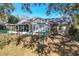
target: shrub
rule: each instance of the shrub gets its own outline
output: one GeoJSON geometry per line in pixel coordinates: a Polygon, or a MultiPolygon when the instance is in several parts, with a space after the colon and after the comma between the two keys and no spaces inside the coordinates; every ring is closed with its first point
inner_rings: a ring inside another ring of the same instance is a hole
{"type": "Polygon", "coordinates": [[[69,31],[69,34],[73,36],[75,40],[79,41],[79,29],[77,28],[73,25],[72,25],[69,31]]]}

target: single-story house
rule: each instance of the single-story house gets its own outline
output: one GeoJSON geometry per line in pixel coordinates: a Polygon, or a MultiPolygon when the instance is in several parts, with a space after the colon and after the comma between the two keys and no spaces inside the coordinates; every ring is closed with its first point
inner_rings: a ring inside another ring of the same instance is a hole
{"type": "Polygon", "coordinates": [[[61,18],[57,18],[58,20],[53,19],[55,20],[44,19],[40,18],[36,18],[29,20],[23,19],[25,20],[21,20],[16,24],[8,24],[6,25],[9,30],[10,33],[14,33],[12,32],[16,33],[20,33],[21,31],[21,35],[23,33],[34,33],[41,32],[50,31],[50,30],[55,33],[62,34],[67,34],[69,30],[71,23],[71,19],[68,17],[65,17],[61,18]],[[69,19],[70,19],[70,20],[69,21],[69,19]]]}

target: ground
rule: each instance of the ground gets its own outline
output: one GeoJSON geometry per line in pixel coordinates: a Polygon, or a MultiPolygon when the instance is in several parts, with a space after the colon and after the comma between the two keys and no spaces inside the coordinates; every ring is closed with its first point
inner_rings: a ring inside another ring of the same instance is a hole
{"type": "MultiPolygon", "coordinates": [[[[64,55],[78,55],[79,52],[79,43],[77,41],[70,41],[70,42],[68,42],[65,44],[65,49],[64,49],[64,52],[63,52],[63,49],[61,48],[62,46],[60,47],[59,44],[60,44],[60,42],[62,42],[62,40],[60,36],[56,36],[56,38],[51,41],[52,38],[50,38],[48,37],[48,39],[49,41],[52,42],[52,47],[51,48],[52,48],[52,52],[50,53],[50,56],[58,56],[61,55],[61,53],[64,53],[64,55]],[[61,49],[61,50],[60,50],[61,49]]],[[[38,54],[32,50],[32,49],[28,48],[27,47],[23,48],[23,45],[22,44],[18,45],[17,47],[16,44],[15,44],[16,42],[15,42],[15,39],[11,39],[13,42],[12,42],[8,45],[5,46],[3,49],[0,49],[0,56],[38,56],[38,54]]],[[[15,35],[10,35],[8,36],[10,40],[10,37],[16,38],[16,36],[15,35]]],[[[0,35],[0,39],[2,39],[4,35],[0,35]]],[[[6,36],[4,38],[6,38],[6,36]]],[[[6,34],[7,35],[7,34],[6,34]]]]}
{"type": "MultiPolygon", "coordinates": [[[[17,46],[13,44],[9,44],[11,45],[5,47],[4,49],[0,50],[0,56],[38,56],[38,54],[37,54],[30,49],[26,48],[22,48],[22,46],[20,45],[16,47],[17,46]]],[[[55,53],[53,54],[51,55],[59,55],[55,53]]]]}

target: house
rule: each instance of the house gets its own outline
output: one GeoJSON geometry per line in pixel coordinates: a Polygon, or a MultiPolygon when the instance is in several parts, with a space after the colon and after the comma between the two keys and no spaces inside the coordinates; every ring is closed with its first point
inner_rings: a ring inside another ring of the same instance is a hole
{"type": "Polygon", "coordinates": [[[9,30],[9,33],[22,33],[20,34],[24,33],[28,33],[30,34],[33,33],[31,34],[35,33],[39,33],[49,31],[51,31],[51,33],[56,33],[64,35],[62,34],[68,34],[69,29],[72,22],[70,21],[72,20],[69,16],[65,16],[67,17],[57,18],[46,19],[40,18],[36,18],[28,19],[24,19],[20,20],[17,24],[8,24],[6,25],[9,30]]]}

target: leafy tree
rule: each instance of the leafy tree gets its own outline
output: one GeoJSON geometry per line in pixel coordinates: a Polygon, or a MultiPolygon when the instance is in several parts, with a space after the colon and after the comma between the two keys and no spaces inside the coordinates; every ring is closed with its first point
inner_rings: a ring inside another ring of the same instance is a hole
{"type": "Polygon", "coordinates": [[[5,21],[7,20],[11,12],[14,11],[15,8],[14,7],[11,3],[0,3],[0,20],[5,21]]]}
{"type": "Polygon", "coordinates": [[[79,14],[76,14],[73,18],[74,25],[79,25],[79,14]]]}
{"type": "Polygon", "coordinates": [[[18,22],[19,20],[20,19],[16,17],[11,15],[10,17],[9,15],[8,22],[9,23],[14,24],[18,22]]]}
{"type": "Polygon", "coordinates": [[[33,3],[35,4],[29,3],[25,3],[23,4],[22,5],[22,9],[26,11],[26,10],[30,13],[32,13],[32,11],[30,7],[32,5],[38,6],[45,5],[47,6],[46,14],[49,15],[50,15],[53,10],[60,11],[60,13],[69,14],[71,15],[73,12],[75,15],[74,11],[77,11],[78,13],[79,5],[78,3],[74,4],[76,3],[63,3],[65,4],[61,3],[48,3],[50,4],[42,3],[33,3]]]}

